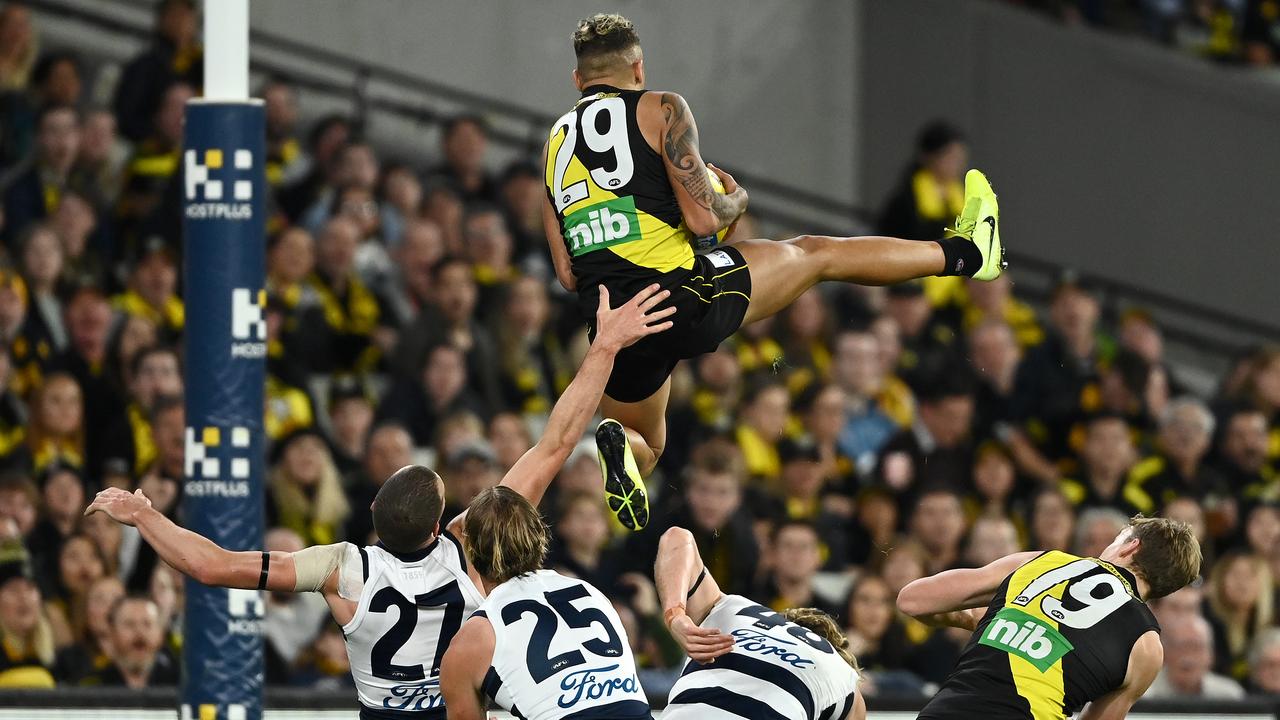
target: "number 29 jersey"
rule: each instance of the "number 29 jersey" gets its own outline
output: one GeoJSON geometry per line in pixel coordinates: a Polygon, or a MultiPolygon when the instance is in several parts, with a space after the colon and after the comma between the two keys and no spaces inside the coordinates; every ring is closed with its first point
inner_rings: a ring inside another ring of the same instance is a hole
{"type": "Polygon", "coordinates": [[[705,665],[689,660],[672,688],[662,720],[845,720],[855,702],[859,675],[834,649],[828,641],[805,628],[788,621],[780,614],[739,595],[725,595],[715,604],[701,626],[717,628],[735,638],[733,650],[705,665]]]}
{"type": "Polygon", "coordinates": [[[439,669],[445,650],[466,617],[484,601],[467,572],[464,552],[459,542],[446,530],[430,545],[412,554],[397,553],[378,545],[358,549],[349,543],[341,572],[347,591],[341,595],[357,600],[357,610],[350,623],[343,627],[351,671],[361,705],[360,720],[445,720],[446,714],[439,683],[439,669]],[[364,580],[357,593],[350,593],[357,577],[364,580]]]}
{"type": "Polygon", "coordinates": [[[515,717],[527,720],[592,720],[600,718],[615,720],[653,720],[639,681],[632,652],[620,619],[608,599],[588,583],[544,569],[514,578],[493,589],[476,614],[489,620],[495,635],[493,658],[481,690],[515,717]]]}
{"type": "Polygon", "coordinates": [[[918,717],[922,720],[946,720],[981,717],[985,720],[1061,720],[1079,711],[1085,704],[1118,689],[1123,684],[1132,648],[1140,636],[1159,627],[1149,607],[1136,595],[1136,580],[1130,571],[1095,558],[1082,558],[1059,551],[1047,551],[1014,571],[1000,587],[951,674],[918,717]]]}
{"type": "Polygon", "coordinates": [[[587,316],[593,318],[598,298],[593,288],[603,283],[617,296],[628,299],[653,281],[669,288],[683,280],[694,267],[693,233],[687,229],[661,156],[646,142],[637,122],[637,107],[646,91],[621,89],[599,85],[587,88],[574,108],[560,117],[550,131],[544,172],[547,194],[556,213],[580,292],[580,302],[587,316]]]}

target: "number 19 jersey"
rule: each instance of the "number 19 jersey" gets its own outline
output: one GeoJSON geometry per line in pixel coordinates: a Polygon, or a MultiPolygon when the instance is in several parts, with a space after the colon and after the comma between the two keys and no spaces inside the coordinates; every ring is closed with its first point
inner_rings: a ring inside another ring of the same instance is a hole
{"type": "Polygon", "coordinates": [[[481,689],[500,706],[524,720],[591,720],[601,718],[616,720],[653,720],[638,678],[634,659],[621,621],[608,599],[588,583],[547,570],[519,576],[494,588],[476,614],[489,620],[495,635],[494,659],[481,689]]]}
{"type": "Polygon", "coordinates": [[[637,108],[645,90],[623,90],[603,85],[586,88],[580,101],[554,124],[549,135],[544,173],[547,194],[560,221],[562,234],[580,290],[581,301],[588,318],[594,316],[597,284],[606,284],[617,298],[629,298],[653,281],[669,288],[683,280],[694,266],[693,235],[687,228],[661,156],[646,142],[637,122],[637,108]]]}
{"type": "Polygon", "coordinates": [[[739,595],[725,595],[717,602],[701,625],[716,628],[735,637],[733,650],[705,665],[690,660],[672,688],[662,720],[845,720],[855,702],[859,675],[834,649],[828,641],[805,628],[788,621],[780,614],[739,595]]]}
{"type": "Polygon", "coordinates": [[[467,572],[465,556],[460,543],[446,530],[430,546],[411,554],[397,553],[378,545],[357,549],[350,544],[341,570],[344,577],[364,577],[354,618],[343,627],[351,671],[362,707],[360,720],[445,720],[446,714],[439,683],[439,669],[444,653],[465,618],[478,608],[483,599],[467,572]]]}
{"type": "Polygon", "coordinates": [[[1124,682],[1132,647],[1141,635],[1160,628],[1148,606],[1136,595],[1136,579],[1128,570],[1094,558],[1082,558],[1059,551],[1047,551],[1014,571],[1001,585],[950,676],[918,717],[923,720],[947,720],[980,717],[986,720],[1061,720],[1079,711],[1085,704],[1118,689],[1124,682]]]}

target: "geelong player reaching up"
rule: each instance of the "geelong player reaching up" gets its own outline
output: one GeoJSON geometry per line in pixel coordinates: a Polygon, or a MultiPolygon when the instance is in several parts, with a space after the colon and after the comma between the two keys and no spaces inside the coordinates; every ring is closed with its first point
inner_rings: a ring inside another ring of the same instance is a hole
{"type": "Polygon", "coordinates": [[[961,627],[974,632],[952,673],[918,717],[924,720],[1063,720],[1082,710],[1081,720],[1121,720],[1154,680],[1164,662],[1158,624],[1144,601],[1165,596],[1191,583],[1199,574],[1202,553],[1191,526],[1178,520],[1136,517],[1097,558],[1082,558],[1058,551],[1016,553],[977,569],[950,570],[907,584],[896,600],[900,610],[932,625],[961,627]]]}
{"type": "Polygon", "coordinates": [[[483,491],[468,508],[463,524],[474,567],[481,577],[488,598],[463,626],[445,656],[441,672],[441,686],[451,720],[483,720],[489,699],[524,720],[652,720],[623,625],[608,599],[589,583],[543,568],[548,542],[547,528],[536,508],[520,495],[502,486],[483,491]]]}
{"type": "Polygon", "coordinates": [[[656,585],[668,627],[690,658],[671,691],[662,720],[703,720],[708,717],[759,720],[864,720],[866,712],[862,697],[857,691],[859,676],[846,639],[830,616],[813,608],[793,609],[780,614],[738,595],[724,595],[704,566],[691,532],[678,527],[668,530],[661,539],[655,569],[656,585]]]}
{"type": "MultiPolygon", "coordinates": [[[[446,712],[439,686],[439,669],[447,647],[465,620],[484,600],[479,577],[468,563],[462,542],[440,526],[445,494],[442,478],[423,466],[409,466],[396,472],[381,487],[371,507],[378,544],[362,548],[347,542],[313,547],[295,553],[227,551],[201,536],[177,526],[154,508],[144,495],[113,488],[101,491],[85,512],[103,511],[118,522],[134,526],[162,559],[186,575],[208,585],[279,592],[322,592],[336,621],[342,626],[363,720],[444,720],[446,712]]],[[[598,403],[617,351],[642,337],[669,327],[671,309],[654,310],[668,294],[654,285],[614,311],[609,309],[608,296],[602,295],[596,320],[599,334],[574,379],[554,407],[542,438],[514,464],[502,481],[503,491],[536,504],[579,440],[598,403]]]]}
{"type": "Polygon", "coordinates": [[[646,91],[643,55],[633,23],[618,15],[596,15],[581,22],[572,37],[577,63],[572,76],[582,98],[552,126],[544,153],[544,225],[558,278],[568,290],[576,290],[585,316],[594,311],[600,289],[607,288],[621,301],[655,281],[673,293],[667,303],[680,309],[672,329],[643,340],[620,354],[606,389],[597,441],[609,505],[622,524],[635,530],[646,526],[650,515],[642,477],[650,473],[665,444],[669,375],[679,360],[710,352],[741,326],[777,313],[810,287],[825,279],[881,286],[930,275],[965,275],[988,281],[997,277],[1004,266],[996,198],[982,173],[972,169],[966,177],[964,209],[951,236],[931,243],[880,237],[849,238],[803,235],[783,242],[741,239],[699,256],[690,245],[698,237],[714,235],[732,225],[747,207],[747,194],[727,172],[711,167],[726,193],[717,192],[700,153],[698,128],[686,101],[675,92],[646,91]]]}

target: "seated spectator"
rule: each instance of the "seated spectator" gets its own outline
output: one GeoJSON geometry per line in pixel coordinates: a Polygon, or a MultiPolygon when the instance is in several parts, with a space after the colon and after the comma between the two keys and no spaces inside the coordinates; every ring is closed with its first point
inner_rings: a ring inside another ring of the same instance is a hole
{"type": "Polygon", "coordinates": [[[277,187],[297,179],[302,165],[302,149],[296,137],[296,128],[298,113],[297,96],[293,87],[283,77],[273,76],[266,79],[255,96],[264,99],[266,147],[265,176],[270,187],[277,187]]]}
{"type": "Polygon", "coordinates": [[[542,207],[546,196],[545,183],[541,167],[533,163],[516,160],[505,169],[501,181],[502,204],[507,222],[514,240],[514,255],[518,264],[539,277],[549,277],[550,268],[542,216],[542,207]]]}
{"type": "Polygon", "coordinates": [[[735,431],[735,438],[744,459],[748,476],[768,488],[775,487],[781,475],[781,467],[777,445],[786,432],[790,406],[790,400],[786,387],[779,383],[762,381],[747,390],[742,399],[738,425],[735,431]]]}
{"type": "Polygon", "coordinates": [[[423,188],[418,176],[408,165],[397,163],[384,166],[377,194],[381,210],[381,222],[383,230],[383,238],[389,248],[398,248],[402,242],[404,230],[408,222],[415,222],[420,218],[423,201],[423,188]]]}
{"type": "Polygon", "coordinates": [[[64,542],[76,532],[83,512],[88,503],[85,485],[80,475],[73,469],[63,465],[54,465],[40,476],[40,519],[30,535],[28,546],[32,552],[35,577],[45,592],[50,592],[56,585],[59,572],[59,560],[64,542]]]}
{"type": "Polygon", "coordinates": [[[434,172],[433,181],[447,185],[468,205],[477,202],[496,203],[500,201],[496,183],[485,167],[488,128],[480,117],[472,115],[458,115],[446,122],[441,134],[444,163],[434,172]]]}
{"type": "MultiPolygon", "coordinates": [[[[290,363],[282,341],[282,326],[285,321],[279,304],[268,301],[265,313],[267,332],[267,373],[264,397],[264,428],[269,440],[276,441],[298,430],[311,427],[315,421],[315,413],[310,395],[299,386],[307,382],[304,367],[299,363],[290,363]]],[[[291,356],[298,357],[296,350],[291,356]]]]}
{"type": "Polygon", "coordinates": [[[504,216],[496,206],[481,205],[470,208],[463,221],[463,228],[467,259],[472,264],[479,293],[479,305],[480,309],[497,308],[512,282],[521,275],[514,263],[514,247],[512,237],[504,216]]]}
{"type": "Polygon", "coordinates": [[[176,656],[180,654],[183,642],[183,630],[185,597],[183,576],[172,567],[163,561],[158,561],[151,574],[148,589],[148,595],[156,604],[160,611],[161,624],[165,631],[165,648],[176,656]]]}
{"type": "Polygon", "coordinates": [[[65,312],[70,344],[66,351],[55,358],[51,364],[51,370],[70,373],[83,393],[86,427],[109,427],[112,423],[119,422],[123,407],[108,371],[108,352],[112,315],[110,305],[99,289],[89,284],[77,288],[67,301],[65,312]]]}
{"type": "Polygon", "coordinates": [[[1208,536],[1208,528],[1203,508],[1196,500],[1185,497],[1176,499],[1165,506],[1159,516],[1187,523],[1191,528],[1194,535],[1201,546],[1205,555],[1212,556],[1213,552],[1213,539],[1208,536]]]}
{"type": "Polygon", "coordinates": [[[423,218],[434,223],[441,229],[447,255],[463,255],[465,251],[462,230],[462,220],[464,213],[464,204],[458,193],[454,192],[450,187],[443,185],[430,188],[427,192],[423,208],[423,218]]]}
{"type": "Polygon", "coordinates": [[[934,306],[925,292],[925,287],[921,282],[914,281],[888,286],[886,296],[885,315],[893,320],[899,329],[901,349],[894,372],[913,390],[917,392],[928,385],[936,382],[960,362],[959,346],[961,338],[950,321],[934,310],[934,306]]]}
{"type": "Polygon", "coordinates": [[[430,446],[434,441],[440,422],[449,415],[459,411],[469,411],[481,416],[484,407],[467,389],[468,370],[463,352],[454,346],[442,344],[431,349],[426,358],[425,366],[412,378],[400,378],[385,392],[376,416],[380,421],[393,420],[402,424],[412,432],[415,446],[430,446]]]}
{"type": "MultiPolygon", "coordinates": [[[[156,449],[156,460],[146,472],[175,482],[180,481],[184,476],[183,456],[185,451],[184,436],[184,427],[185,411],[181,395],[160,395],[154,401],[150,417],[151,431],[151,443],[156,449]]],[[[148,493],[155,505],[157,499],[148,493]]]]}
{"type": "Polygon", "coordinates": [[[62,245],[64,260],[63,279],[72,286],[84,284],[101,284],[106,281],[107,269],[114,252],[111,246],[109,224],[103,220],[104,216],[91,204],[83,193],[69,190],[63,193],[57,208],[47,220],[48,225],[57,235],[62,245]]]}
{"type": "Polygon", "coordinates": [[[1060,486],[1077,508],[1113,508],[1128,516],[1138,513],[1152,512],[1155,506],[1150,497],[1137,486],[1126,484],[1127,477],[1137,458],[1129,427],[1123,418],[1113,415],[1099,415],[1088,422],[1081,457],[1081,479],[1064,479],[1060,486]]]}
{"type": "Polygon", "coordinates": [[[30,10],[26,5],[16,2],[8,2],[0,11],[0,37],[5,41],[0,49],[0,92],[19,90],[27,87],[39,48],[39,41],[33,29],[30,10]]]}
{"type": "Polygon", "coordinates": [[[630,535],[624,554],[627,569],[642,572],[648,571],[648,559],[656,556],[657,543],[663,531],[671,526],[685,527],[694,535],[709,572],[726,593],[750,594],[761,555],[752,529],[751,516],[742,502],[745,473],[741,456],[735,446],[723,439],[713,439],[695,449],[685,483],[683,501],[670,511],[656,516],[662,522],[648,532],[630,535]]]}
{"type": "MultiPolygon", "coordinates": [[[[358,189],[367,193],[367,198],[372,199],[375,192],[380,171],[379,159],[371,144],[361,139],[356,139],[348,142],[336,151],[332,172],[325,185],[319,189],[315,201],[296,222],[318,236],[326,223],[336,216],[341,204],[340,193],[344,188],[358,189]]],[[[357,221],[359,241],[366,237],[364,224],[357,221]]]]}
{"type": "Polygon", "coordinates": [[[908,506],[922,488],[935,486],[946,487],[958,492],[965,487],[973,465],[974,443],[969,435],[973,414],[972,383],[966,375],[956,372],[941,378],[922,389],[918,416],[911,428],[901,431],[886,443],[881,450],[876,476],[898,496],[900,502],[908,506]]]}
{"type": "MultiPolygon", "coordinates": [[[[285,593],[268,592],[265,598],[264,630],[267,682],[275,684],[286,684],[289,678],[289,670],[320,633],[322,622],[328,618],[328,608],[322,595],[317,593],[285,593]]],[[[273,528],[265,534],[264,551],[295,553],[307,547],[297,533],[284,528],[273,528]]]]}
{"type": "Polygon", "coordinates": [[[4,344],[0,342],[0,467],[22,467],[26,459],[25,443],[27,431],[27,406],[13,389],[15,382],[10,356],[5,350],[4,344]]]}
{"type": "MultiPolygon", "coordinates": [[[[465,446],[485,445],[485,423],[472,412],[462,410],[451,413],[440,421],[435,437],[434,448],[437,457],[446,459],[465,446]]],[[[488,454],[492,454],[492,448],[486,448],[488,454]]],[[[496,455],[493,460],[496,464],[496,455]]]]}
{"type": "Polygon", "coordinates": [[[849,650],[857,659],[861,670],[868,673],[877,693],[920,692],[923,684],[903,669],[907,664],[908,646],[905,630],[898,618],[889,584],[878,575],[867,573],[860,576],[852,586],[844,616],[845,635],[849,640],[849,650]]]}
{"type": "Polygon", "coordinates": [[[360,467],[360,458],[365,449],[368,436],[374,417],[374,407],[361,379],[353,377],[340,377],[334,379],[330,385],[328,402],[329,424],[332,430],[334,460],[341,474],[346,476],[360,467]]]}
{"type": "Polygon", "coordinates": [[[316,257],[315,243],[310,233],[298,226],[290,226],[268,238],[266,290],[280,307],[283,314],[282,342],[290,346],[290,338],[300,330],[299,326],[303,312],[319,304],[319,296],[308,280],[315,268],[316,257]]]}
{"type": "Polygon", "coordinates": [[[327,115],[316,121],[308,134],[304,172],[298,180],[283,179],[285,185],[275,194],[281,210],[290,223],[299,223],[307,210],[338,181],[341,151],[348,145],[352,132],[351,122],[340,115],[327,115]]]}
{"type": "Polygon", "coordinates": [[[1218,447],[1216,470],[1224,477],[1232,495],[1249,500],[1274,500],[1280,490],[1276,471],[1268,462],[1269,448],[1268,423],[1265,415],[1261,411],[1248,408],[1236,408],[1226,415],[1218,447]]]}
{"type": "Polygon", "coordinates": [[[1244,692],[1238,683],[1230,678],[1211,672],[1213,658],[1210,626],[1202,617],[1192,616],[1179,623],[1162,628],[1161,640],[1164,647],[1164,667],[1143,697],[1155,699],[1194,698],[1233,700],[1244,698],[1244,692]]]}
{"type": "Polygon", "coordinates": [[[972,519],[980,516],[1004,518],[1014,521],[1018,516],[1013,510],[1013,498],[1016,480],[1014,464],[1006,448],[993,442],[987,442],[980,446],[976,452],[972,473],[972,490],[966,498],[966,512],[972,519]]]}
{"type": "Polygon", "coordinates": [[[114,107],[124,136],[135,142],[142,141],[149,129],[150,119],[161,102],[161,96],[165,88],[175,81],[187,82],[194,87],[201,87],[203,78],[203,52],[199,42],[196,4],[190,0],[164,0],[156,6],[155,28],[151,47],[125,65],[115,96],[114,107]]]}
{"type": "Polygon", "coordinates": [[[1024,350],[1040,344],[1045,338],[1034,308],[1012,296],[1013,278],[1008,272],[989,282],[966,280],[963,291],[958,299],[962,308],[962,327],[971,334],[980,326],[988,324],[1004,325],[1009,328],[1017,347],[1024,350]]]}
{"type": "Polygon", "coordinates": [[[1073,553],[1082,557],[1098,557],[1123,529],[1128,526],[1129,516],[1114,508],[1104,507],[1092,507],[1081,511],[1076,522],[1073,553]]]}
{"type": "Polygon", "coordinates": [[[110,518],[86,517],[81,520],[79,531],[93,541],[104,561],[105,576],[127,576],[132,565],[137,546],[133,546],[127,557],[124,548],[124,530],[121,524],[110,521],[110,518]]]}
{"type": "Polygon", "coordinates": [[[1272,627],[1263,630],[1254,638],[1249,658],[1250,676],[1247,687],[1250,694],[1273,696],[1280,696],[1280,628],[1272,627]]]}
{"type": "Polygon", "coordinates": [[[1190,585],[1184,587],[1167,596],[1151,601],[1150,606],[1162,628],[1170,627],[1175,624],[1181,623],[1192,617],[1201,617],[1202,609],[1204,602],[1204,587],[1202,582],[1198,579],[1190,585]]]}
{"type": "Polygon", "coordinates": [[[31,312],[28,303],[29,296],[26,283],[18,273],[0,264],[0,338],[8,347],[9,360],[13,371],[11,388],[22,397],[30,399],[31,393],[43,383],[44,374],[50,369],[52,345],[50,336],[36,314],[31,312]]]}
{"type": "MultiPolygon", "coordinates": [[[[848,492],[854,471],[853,459],[841,452],[838,442],[840,434],[847,423],[846,409],[847,405],[844,391],[836,384],[814,384],[795,400],[795,410],[800,415],[804,428],[818,455],[823,479],[832,486],[833,490],[848,492]]],[[[840,512],[848,514],[847,502],[840,512]]]]}
{"type": "Polygon", "coordinates": [[[30,562],[26,551],[18,542],[6,541],[0,548],[0,688],[41,688],[50,689],[54,687],[55,643],[53,630],[41,604],[41,595],[33,578],[30,562]]]}
{"type": "Polygon", "coordinates": [[[94,582],[107,574],[107,563],[100,549],[92,538],[85,534],[75,534],[64,540],[58,559],[56,583],[51,592],[45,593],[45,611],[52,627],[54,643],[59,650],[83,640],[86,634],[86,608],[88,591],[94,582]]]}
{"type": "Polygon", "coordinates": [[[500,468],[505,474],[535,442],[527,424],[517,413],[506,412],[495,415],[489,422],[486,439],[493,448],[500,468]]]}
{"type": "MultiPolygon", "coordinates": [[[[185,82],[173,82],[163,88],[146,136],[137,143],[127,168],[115,214],[120,235],[125,244],[121,249],[125,258],[136,252],[139,244],[156,233],[167,238],[174,237],[163,230],[178,230],[172,222],[180,217],[180,198],[174,178],[180,178],[183,121],[186,104],[196,93],[196,88],[185,82]]],[[[126,119],[119,115],[123,130],[126,119]]]]}
{"type": "Polygon", "coordinates": [[[111,659],[112,663],[109,667],[85,677],[79,684],[86,686],[143,688],[176,685],[178,681],[178,672],[174,662],[163,648],[165,630],[158,607],[154,601],[144,596],[131,595],[120,598],[109,613],[111,659]]]}
{"type": "Polygon", "coordinates": [[[869,475],[876,464],[876,457],[885,444],[901,428],[910,426],[915,412],[914,399],[910,391],[901,381],[886,372],[880,360],[880,343],[874,334],[864,331],[844,331],[836,336],[832,379],[845,391],[848,421],[840,436],[839,446],[842,453],[853,459],[859,474],[869,475]]]}
{"type": "Polygon", "coordinates": [[[910,537],[921,545],[927,551],[926,574],[932,575],[945,570],[961,566],[961,543],[967,530],[960,497],[955,491],[944,488],[925,489],[919,496],[910,518],[910,537]]]}
{"type": "Polygon", "coordinates": [[[566,353],[550,322],[551,309],[546,287],[541,281],[528,276],[511,281],[504,302],[502,315],[497,319],[495,336],[502,363],[501,376],[503,407],[512,408],[525,415],[544,415],[550,412],[555,400],[572,378],[573,372],[566,353]]]}
{"type": "Polygon", "coordinates": [[[158,452],[152,437],[151,416],[156,406],[156,400],[161,397],[183,395],[182,370],[177,352],[170,347],[154,346],[141,349],[133,356],[129,376],[129,404],[126,409],[128,424],[121,428],[117,446],[121,453],[129,462],[129,466],[136,477],[140,477],[155,462],[158,452]]]}
{"type": "Polygon", "coordinates": [[[43,107],[36,117],[36,149],[29,161],[11,169],[0,181],[4,221],[0,229],[0,237],[13,253],[16,249],[15,240],[28,226],[53,214],[64,191],[78,186],[73,170],[80,143],[79,116],[71,106],[56,104],[43,107]]]}
{"type": "Polygon", "coordinates": [[[356,272],[365,284],[372,287],[381,287],[392,272],[391,260],[388,254],[380,207],[373,189],[358,184],[344,184],[335,189],[329,210],[329,218],[344,217],[357,226],[359,239],[354,258],[354,265],[356,272]]]}
{"type": "Polygon", "coordinates": [[[1015,525],[1005,517],[988,515],[976,518],[970,530],[964,553],[964,563],[969,567],[980,568],[1004,557],[1020,552],[1023,549],[1015,525]]]}
{"type": "Polygon", "coordinates": [[[267,512],[269,525],[284,527],[298,534],[306,545],[328,544],[342,540],[344,524],[351,514],[351,508],[325,440],[315,430],[301,430],[280,441],[273,450],[274,462],[267,481],[269,496],[267,512]]]}
{"type": "Polygon", "coordinates": [[[345,538],[358,546],[369,544],[373,530],[371,513],[362,511],[371,506],[380,487],[395,471],[412,463],[413,442],[409,433],[402,425],[391,422],[384,422],[377,425],[369,432],[362,456],[362,466],[346,484],[354,511],[349,517],[345,530],[345,538]]]}
{"type": "Polygon", "coordinates": [[[343,635],[342,628],[329,618],[325,618],[314,641],[300,656],[298,665],[292,674],[291,684],[296,686],[331,692],[342,690],[349,691],[354,688],[349,657],[343,635]]]}
{"type": "Polygon", "coordinates": [[[1181,397],[1171,403],[1160,418],[1155,453],[1140,462],[1130,471],[1128,482],[1138,486],[1142,492],[1153,500],[1157,509],[1178,497],[1189,497],[1202,502],[1211,496],[1225,497],[1230,494],[1223,479],[1210,467],[1203,462],[1209,450],[1216,423],[1207,406],[1199,400],[1191,397],[1181,397]]]}
{"type": "Polygon", "coordinates": [[[87,110],[81,123],[81,143],[76,162],[76,171],[83,182],[85,191],[94,204],[94,211],[105,211],[115,206],[123,186],[124,178],[129,159],[128,147],[118,139],[116,118],[109,110],[99,108],[87,110]]]}
{"type": "Polygon", "coordinates": [[[1248,678],[1249,639],[1274,622],[1274,585],[1266,562],[1260,557],[1240,551],[1232,551],[1218,558],[1211,569],[1206,589],[1208,610],[1206,616],[1213,630],[1214,671],[1241,682],[1248,678]]]}
{"type": "Polygon", "coordinates": [[[112,608],[126,593],[125,585],[116,576],[104,575],[91,584],[87,594],[85,610],[86,633],[83,640],[60,651],[57,656],[56,676],[60,682],[75,683],[92,674],[103,671],[111,665],[110,628],[109,616],[112,608]]]}
{"type": "Polygon", "coordinates": [[[1280,545],[1280,506],[1271,503],[1257,504],[1249,510],[1244,523],[1244,532],[1246,544],[1249,551],[1266,560],[1273,577],[1280,577],[1280,545]]]}
{"type": "Polygon", "coordinates": [[[493,449],[482,438],[473,441],[464,443],[452,449],[444,459],[444,475],[448,477],[446,507],[442,524],[461,513],[482,490],[497,486],[502,478],[493,449]]]}
{"type": "Polygon", "coordinates": [[[771,540],[773,563],[772,571],[758,594],[769,608],[779,612],[794,608],[814,607],[839,620],[842,616],[842,609],[820,596],[814,588],[814,579],[823,562],[820,537],[814,524],[800,520],[784,520],[774,529],[771,540]]]}
{"type": "Polygon", "coordinates": [[[595,587],[611,591],[618,577],[617,558],[609,551],[610,529],[605,507],[595,495],[582,493],[563,494],[559,501],[560,509],[546,566],[565,574],[585,580],[595,587]]]}
{"type": "Polygon", "coordinates": [[[963,188],[961,179],[968,162],[968,141],[961,130],[942,120],[936,120],[923,127],[917,136],[916,155],[883,208],[877,222],[877,231],[884,235],[921,240],[931,240],[942,237],[943,230],[963,209],[963,188]]]}
{"type": "Polygon", "coordinates": [[[390,310],[387,317],[382,318],[384,324],[399,330],[412,324],[420,312],[432,302],[434,268],[446,255],[445,239],[439,226],[430,220],[422,219],[410,219],[403,230],[400,243],[393,251],[397,271],[389,279],[389,287],[383,290],[390,310]]]}
{"type": "Polygon", "coordinates": [[[785,384],[792,396],[796,397],[814,383],[827,381],[831,375],[832,356],[829,349],[832,323],[820,287],[813,287],[795,299],[781,314],[778,331],[778,339],[786,356],[785,384]]]}
{"type": "Polygon", "coordinates": [[[881,486],[871,486],[860,491],[854,499],[854,522],[850,525],[848,533],[848,558],[852,563],[861,564],[874,560],[894,547],[899,527],[899,520],[902,515],[895,494],[881,486]]]}
{"type": "Polygon", "coordinates": [[[39,492],[35,485],[27,476],[12,471],[7,474],[0,475],[0,522],[7,519],[12,522],[18,538],[30,552],[34,538],[33,534],[39,519],[39,492]]]}
{"type": "Polygon", "coordinates": [[[973,426],[973,434],[977,439],[997,438],[1006,441],[1007,434],[1014,431],[1012,411],[1012,398],[1015,376],[1021,355],[1010,327],[1001,321],[985,321],[972,329],[968,336],[971,357],[970,364],[976,374],[975,407],[973,426]]]}
{"type": "Polygon", "coordinates": [[[316,251],[316,269],[307,283],[319,299],[318,311],[323,321],[321,331],[324,336],[315,349],[318,356],[311,358],[312,371],[331,372],[335,371],[356,372],[372,369],[381,354],[372,339],[379,322],[380,310],[377,299],[355,272],[355,256],[359,242],[359,227],[348,218],[341,216],[327,221],[317,236],[316,251]]]}
{"type": "Polygon", "coordinates": [[[743,373],[749,379],[773,375],[784,361],[784,351],[780,344],[773,338],[773,330],[778,320],[778,316],[770,316],[743,327],[731,339],[743,373]]]}
{"type": "Polygon", "coordinates": [[[731,432],[742,390],[742,369],[728,344],[723,344],[715,351],[698,357],[690,362],[694,383],[687,402],[672,404],[668,417],[667,445],[659,461],[659,469],[679,483],[693,448],[706,438],[731,432]]]}
{"type": "Polygon", "coordinates": [[[33,469],[39,473],[57,462],[81,470],[85,469],[85,446],[84,399],[80,387],[71,375],[63,373],[53,373],[46,378],[43,386],[35,394],[32,404],[32,413],[27,442],[33,469]]]}
{"type": "Polygon", "coordinates": [[[52,355],[63,350],[67,344],[67,334],[64,322],[62,302],[60,297],[63,266],[62,246],[57,236],[47,224],[36,224],[21,235],[20,244],[21,271],[28,291],[27,327],[22,334],[29,340],[39,338],[32,349],[38,363],[47,364],[52,355]]]}
{"type": "Polygon", "coordinates": [[[159,237],[151,237],[141,245],[141,251],[130,273],[126,291],[112,299],[115,309],[124,314],[141,316],[156,325],[164,342],[174,342],[180,337],[185,324],[184,304],[178,294],[178,273],[177,260],[170,248],[159,237]]]}
{"type": "Polygon", "coordinates": [[[1058,488],[1043,488],[1032,497],[1029,517],[1027,523],[1030,550],[1057,550],[1070,553],[1075,535],[1075,511],[1071,505],[1071,501],[1058,488]]]}

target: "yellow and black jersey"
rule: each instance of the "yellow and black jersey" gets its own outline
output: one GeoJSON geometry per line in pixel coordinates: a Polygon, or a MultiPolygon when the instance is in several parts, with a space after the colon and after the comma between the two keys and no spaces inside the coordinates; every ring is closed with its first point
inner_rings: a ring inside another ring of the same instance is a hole
{"type": "Polygon", "coordinates": [[[582,99],[556,122],[550,132],[544,174],[547,193],[561,225],[562,234],[578,284],[580,304],[589,318],[594,316],[599,284],[608,286],[615,297],[628,298],[655,281],[672,290],[687,278],[694,267],[693,234],[685,225],[661,155],[647,144],[637,121],[637,106],[645,92],[598,85],[585,89],[582,99]]]}
{"type": "Polygon", "coordinates": [[[985,720],[1062,720],[1079,711],[1087,703],[1120,688],[1124,681],[1133,644],[1146,632],[1160,629],[1151,611],[1137,595],[1136,580],[1128,570],[1094,558],[1082,558],[1058,551],[1047,551],[1021,567],[1004,580],[952,673],[918,717],[924,720],[955,720],[981,717],[985,720]]]}

